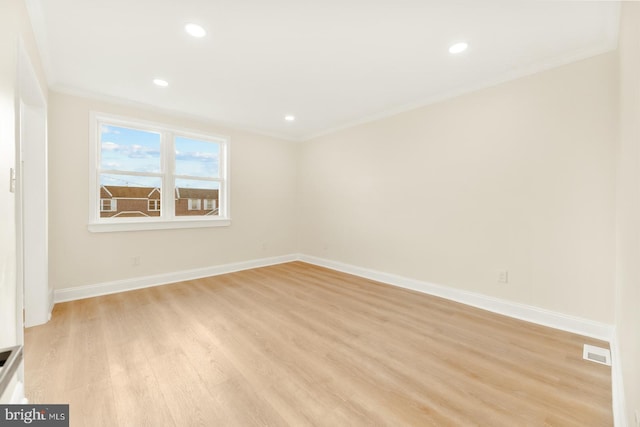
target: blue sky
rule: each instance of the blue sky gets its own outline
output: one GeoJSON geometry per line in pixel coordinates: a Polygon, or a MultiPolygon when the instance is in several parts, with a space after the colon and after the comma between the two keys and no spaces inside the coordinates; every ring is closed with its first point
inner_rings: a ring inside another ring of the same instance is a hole
{"type": "MultiPolygon", "coordinates": [[[[109,125],[101,125],[101,169],[108,170],[161,173],[160,148],[160,133],[144,131],[109,125]]],[[[175,136],[176,158],[176,174],[197,177],[217,177],[219,172],[219,144],[175,136]]],[[[159,182],[158,178],[111,174],[101,176],[101,184],[110,185],[157,186],[159,182]]],[[[214,188],[212,182],[189,180],[180,180],[179,185],[196,188],[214,188]]]]}

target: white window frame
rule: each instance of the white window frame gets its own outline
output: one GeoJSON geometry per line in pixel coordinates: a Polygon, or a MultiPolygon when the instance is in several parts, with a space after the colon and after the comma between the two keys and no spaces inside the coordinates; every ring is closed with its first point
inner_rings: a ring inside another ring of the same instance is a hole
{"type": "Polygon", "coordinates": [[[204,205],[203,210],[215,210],[216,208],[216,200],[214,199],[204,199],[203,201],[204,205]]]}
{"type": "Polygon", "coordinates": [[[105,198],[101,198],[100,201],[100,212],[113,212],[117,211],[117,200],[112,198],[113,199],[105,198]],[[104,206],[104,202],[105,202],[108,201],[109,203],[109,209],[105,209],[104,206]]]}
{"type": "Polygon", "coordinates": [[[188,210],[191,211],[198,210],[202,210],[201,208],[202,204],[202,200],[200,199],[189,198],[188,201],[188,210]]]}
{"type": "Polygon", "coordinates": [[[161,210],[161,203],[158,203],[162,200],[156,199],[148,199],[148,203],[147,210],[150,212],[156,212],[161,210]],[[152,207],[153,204],[153,209],[152,207]]]}
{"type": "Polygon", "coordinates": [[[88,229],[92,232],[103,232],[187,228],[230,226],[231,222],[230,209],[230,179],[229,167],[230,137],[221,135],[208,134],[180,128],[98,112],[91,112],[90,116],[89,183],[89,214],[88,229]],[[100,133],[102,125],[111,125],[146,131],[161,133],[161,172],[156,174],[140,173],[141,176],[159,176],[162,182],[161,197],[161,216],[138,218],[100,218],[100,174],[114,174],[136,175],[136,172],[131,172],[104,170],[100,169],[101,161],[100,133]],[[174,140],[176,136],[220,144],[219,177],[215,178],[185,176],[175,175],[175,153],[174,140]],[[219,182],[218,201],[218,215],[175,216],[175,181],[181,178],[219,182]]]}

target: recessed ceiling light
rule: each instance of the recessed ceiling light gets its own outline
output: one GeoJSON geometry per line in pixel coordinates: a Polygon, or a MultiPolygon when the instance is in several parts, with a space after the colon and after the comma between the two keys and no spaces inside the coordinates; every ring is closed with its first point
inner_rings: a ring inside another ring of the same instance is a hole
{"type": "Polygon", "coordinates": [[[154,84],[160,87],[166,87],[170,84],[165,80],[156,78],[153,81],[154,84]]]}
{"type": "Polygon", "coordinates": [[[449,47],[449,52],[452,54],[456,54],[460,53],[464,51],[468,48],[468,44],[465,42],[459,42],[454,44],[449,47]]]}
{"type": "Polygon", "coordinates": [[[287,115],[283,118],[287,121],[291,122],[295,121],[295,116],[291,115],[287,115]]]}
{"type": "Polygon", "coordinates": [[[190,23],[185,26],[185,31],[190,35],[194,37],[200,38],[205,36],[206,32],[203,27],[200,26],[196,24],[190,23]]]}

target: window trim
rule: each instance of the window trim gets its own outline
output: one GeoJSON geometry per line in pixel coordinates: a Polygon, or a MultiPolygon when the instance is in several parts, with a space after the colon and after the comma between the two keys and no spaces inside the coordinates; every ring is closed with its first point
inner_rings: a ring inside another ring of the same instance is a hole
{"type": "Polygon", "coordinates": [[[88,229],[92,232],[102,232],[212,227],[229,226],[231,222],[230,207],[230,164],[230,137],[223,135],[199,131],[100,112],[90,111],[89,160],[89,214],[88,229]],[[165,214],[157,217],[117,219],[100,217],[100,152],[100,132],[102,124],[126,127],[141,130],[161,133],[161,176],[162,186],[161,209],[165,214]],[[175,174],[175,154],[174,140],[175,136],[220,143],[219,178],[214,179],[206,178],[202,180],[213,180],[220,183],[218,195],[218,208],[223,207],[216,216],[177,216],[170,209],[169,197],[174,199],[175,180],[182,177],[175,174]]]}
{"type": "Polygon", "coordinates": [[[201,209],[202,199],[189,198],[188,201],[187,207],[188,211],[200,211],[201,209]]]}
{"type": "Polygon", "coordinates": [[[100,212],[113,212],[117,211],[117,199],[111,198],[100,198],[100,212]],[[109,202],[109,208],[108,210],[104,208],[104,204],[105,200],[109,202]]]}
{"type": "Polygon", "coordinates": [[[147,211],[152,212],[160,212],[161,210],[161,199],[147,199],[147,211]],[[152,209],[152,203],[154,207],[152,209]]]}

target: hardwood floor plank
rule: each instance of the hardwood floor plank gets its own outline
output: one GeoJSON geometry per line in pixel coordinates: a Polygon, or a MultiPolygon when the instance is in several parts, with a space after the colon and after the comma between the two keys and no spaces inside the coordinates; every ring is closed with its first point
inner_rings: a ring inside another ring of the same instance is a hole
{"type": "MultiPolygon", "coordinates": [[[[540,376],[537,370],[522,370],[517,364],[512,366],[512,372],[506,371],[512,378],[506,377],[501,378],[500,389],[493,392],[494,398],[496,392],[503,388],[501,400],[508,399],[513,392],[524,394],[519,386],[525,381],[534,377],[540,376]],[[509,379],[509,383],[505,384],[505,379],[509,379]]],[[[403,348],[400,346],[395,346],[393,342],[389,342],[389,336],[392,340],[396,337],[401,337],[399,344],[404,340],[409,341],[413,347],[423,337],[419,336],[411,336],[407,334],[407,329],[390,328],[380,324],[377,329],[382,336],[382,340],[373,343],[376,348],[382,349],[387,344],[392,344],[389,348],[403,348]]],[[[505,364],[509,365],[509,358],[504,358],[496,357],[492,355],[486,357],[472,347],[462,346],[458,345],[449,351],[475,351],[477,357],[471,360],[479,359],[484,365],[489,364],[489,369],[500,370],[505,364]]],[[[429,369],[435,372],[440,372],[444,368],[450,369],[454,367],[453,374],[460,370],[464,371],[466,365],[456,366],[441,366],[430,366],[429,369]]],[[[432,340],[423,348],[417,348],[411,349],[415,353],[428,354],[430,347],[436,348],[436,340],[432,340]]],[[[556,378],[548,375],[541,379],[542,383],[546,381],[552,381],[556,378]]],[[[442,360],[438,354],[432,354],[433,357],[428,360],[442,360]]],[[[419,372],[408,372],[407,377],[412,379],[414,374],[418,376],[419,372]]],[[[484,401],[481,407],[486,407],[491,403],[484,401]]],[[[402,354],[402,358],[411,357],[411,354],[402,354]]],[[[449,340],[455,345],[459,341],[453,340],[449,340]]],[[[548,391],[542,390],[539,392],[544,395],[548,391]]],[[[475,375],[472,370],[468,375],[475,375]]],[[[360,356],[367,358],[366,353],[360,356]]],[[[479,393],[478,396],[483,396],[483,393],[479,393]]],[[[586,410],[587,417],[590,411],[586,410]]],[[[482,365],[475,368],[481,369],[482,365]]],[[[468,340],[470,337],[462,337],[468,340]]],[[[352,353],[355,350],[349,349],[352,353]]],[[[577,353],[581,349],[576,349],[577,353]]],[[[574,396],[569,396],[570,400],[574,396]]],[[[340,343],[344,346],[346,343],[340,343]]],[[[499,350],[497,353],[502,354],[499,350]]],[[[442,341],[442,337],[438,339],[442,341]]],[[[432,377],[429,381],[433,381],[432,377]]],[[[443,381],[447,381],[446,377],[443,381]]],[[[370,333],[375,335],[375,332],[370,333]]],[[[440,346],[443,346],[441,341],[440,346]]],[[[318,325],[315,327],[322,327],[318,325]]],[[[481,345],[483,343],[476,343],[481,345]]]]}
{"type": "Polygon", "coordinates": [[[141,363],[129,364],[124,370],[111,374],[111,380],[116,410],[120,426],[171,426],[176,425],[168,409],[168,405],[160,391],[160,386],[147,360],[141,363]]]}
{"type": "MultiPolygon", "coordinates": [[[[88,384],[104,381],[109,378],[109,369],[106,350],[108,344],[105,340],[101,325],[101,321],[95,317],[89,317],[83,320],[79,318],[71,322],[70,329],[70,340],[67,355],[73,362],[72,369],[67,369],[65,389],[69,390],[81,388],[88,384]]],[[[68,362],[62,360],[62,366],[65,366],[68,362]]]]}
{"type": "Polygon", "coordinates": [[[505,317],[461,304],[299,262],[290,263],[56,305],[51,323],[25,331],[27,394],[33,403],[72,403],[72,426],[101,425],[98,416],[124,426],[164,425],[311,426],[611,426],[611,368],[582,360],[583,343],[607,347],[603,342],[505,317]]]}
{"type": "Polygon", "coordinates": [[[75,388],[65,391],[64,395],[65,399],[65,403],[69,403],[70,415],[70,424],[75,426],[96,427],[111,427],[118,422],[118,418],[115,407],[113,391],[110,379],[108,378],[101,380],[87,383],[75,388]]]}

